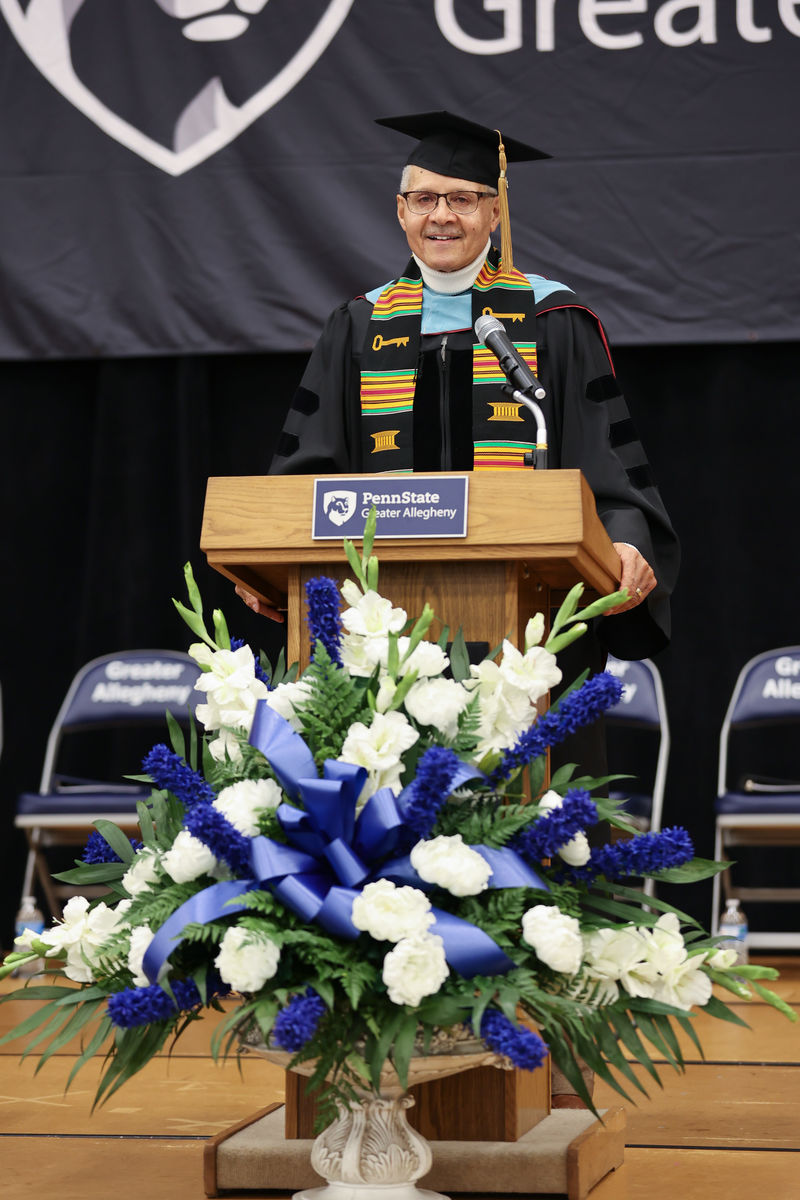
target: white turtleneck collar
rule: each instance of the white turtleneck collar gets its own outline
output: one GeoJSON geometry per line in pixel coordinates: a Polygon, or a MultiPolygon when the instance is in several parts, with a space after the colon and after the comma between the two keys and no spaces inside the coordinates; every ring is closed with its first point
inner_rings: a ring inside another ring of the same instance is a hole
{"type": "Polygon", "coordinates": [[[492,246],[489,238],[485,247],[478,256],[469,264],[458,270],[450,272],[444,272],[433,269],[425,264],[417,255],[412,255],[420,270],[424,285],[435,292],[452,295],[466,291],[472,287],[492,246]]]}

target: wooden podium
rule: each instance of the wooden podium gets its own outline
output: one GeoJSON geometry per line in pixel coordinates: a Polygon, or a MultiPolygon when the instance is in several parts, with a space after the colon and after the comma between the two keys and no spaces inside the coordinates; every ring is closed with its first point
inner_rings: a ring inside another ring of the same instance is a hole
{"type": "MultiPolygon", "coordinates": [[[[578,470],[533,472],[482,472],[469,474],[468,523],[466,537],[404,539],[376,538],[374,551],[380,560],[379,591],[416,618],[427,601],[453,635],[460,626],[466,641],[498,647],[507,636],[521,647],[527,620],[540,610],[548,621],[552,598],[582,580],[593,593],[606,594],[616,589],[620,562],[598,517],[591,489],[578,470]]],[[[305,617],[305,583],[317,574],[341,580],[351,572],[339,541],[312,540],[313,476],[283,477],[218,477],[209,479],[200,545],[212,567],[286,614],[287,662],[307,665],[310,649],[305,617]]],[[[522,1143],[534,1127],[547,1120],[550,1109],[549,1069],[531,1073],[482,1067],[414,1088],[416,1104],[408,1116],[424,1136],[445,1146],[465,1143],[522,1143]]],[[[287,1143],[312,1137],[314,1109],[298,1076],[288,1072],[283,1136],[287,1143]]]]}
{"type": "MultiPolygon", "coordinates": [[[[466,537],[375,540],[380,563],[379,591],[413,616],[419,615],[426,600],[454,634],[461,625],[466,640],[498,646],[507,635],[520,646],[526,622],[536,611],[549,612],[551,591],[563,591],[582,580],[593,591],[604,595],[616,589],[620,563],[596,512],[593,495],[581,473],[575,470],[533,472],[478,471],[469,475],[469,519],[466,537]]],[[[287,661],[306,665],[310,653],[304,618],[304,585],[319,573],[341,579],[350,572],[339,542],[311,540],[313,476],[282,477],[218,477],[209,479],[200,546],[212,566],[287,615],[287,661]]]]}

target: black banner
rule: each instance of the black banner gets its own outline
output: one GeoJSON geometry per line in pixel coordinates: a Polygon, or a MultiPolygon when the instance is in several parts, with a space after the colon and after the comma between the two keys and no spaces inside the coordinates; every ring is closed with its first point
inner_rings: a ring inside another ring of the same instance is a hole
{"type": "Polygon", "coordinates": [[[800,183],[797,109],[800,0],[273,0],[0,0],[0,173],[0,262],[4,298],[0,358],[45,358],[308,349],[333,305],[395,277],[408,256],[393,202],[408,139],[372,124],[376,116],[447,108],[549,150],[554,160],[512,168],[510,194],[516,266],[569,283],[602,318],[613,341],[627,344],[787,340],[799,338],[797,198],[800,183]]]}

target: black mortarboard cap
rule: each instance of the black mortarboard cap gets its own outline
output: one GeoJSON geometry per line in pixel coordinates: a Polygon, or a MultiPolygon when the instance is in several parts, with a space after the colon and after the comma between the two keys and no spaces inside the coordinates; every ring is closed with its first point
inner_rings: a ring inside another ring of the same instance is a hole
{"type": "MultiPolygon", "coordinates": [[[[417,139],[418,143],[406,160],[408,164],[415,165],[439,174],[496,187],[501,173],[499,153],[501,136],[496,129],[481,125],[446,111],[438,111],[377,119],[376,123],[417,139]]],[[[508,136],[501,134],[507,162],[536,160],[550,158],[549,154],[508,136]]]]}

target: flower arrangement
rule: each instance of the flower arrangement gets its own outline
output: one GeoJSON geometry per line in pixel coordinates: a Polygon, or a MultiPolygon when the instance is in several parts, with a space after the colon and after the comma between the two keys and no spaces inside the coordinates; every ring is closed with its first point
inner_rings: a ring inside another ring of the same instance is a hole
{"type": "Polygon", "coordinates": [[[692,1009],[742,1023],[711,987],[745,998],[754,991],[792,1018],[792,1010],[758,981],[778,973],[762,966],[742,966],[691,918],[635,887],[643,875],[672,883],[705,878],[723,866],[696,858],[685,829],[636,835],[619,804],[591,794],[608,781],[576,778],[570,766],[546,781],[546,750],[617,702],[621,685],[610,673],[580,679],[544,714],[538,704],[561,678],[557,653],[586,629],[585,621],[619,602],[619,593],[579,610],[582,587],[572,589],[546,637],[542,614],[529,620],[521,649],[508,642],[479,665],[470,665],[462,637],[429,639],[434,616],[428,605],[415,622],[379,593],[373,517],[367,524],[362,551],[344,543],[353,576],[341,585],[319,577],[306,589],[313,658],[303,674],[268,666],[230,636],[219,611],[209,633],[191,570],[186,571],[190,607],[175,603],[199,641],[189,650],[203,670],[196,687],[206,694],[187,744],[178,722],[168,717],[171,745],[156,745],[142,764],[154,791],[139,807],[141,842],[131,842],[113,823],[100,819],[76,868],[59,877],[78,886],[103,883],[110,895],[94,904],[76,895],[50,930],[22,934],[0,975],[39,956],[61,982],[29,984],[25,995],[43,1001],[36,1013],[2,1040],[25,1036],[47,1056],[80,1032],[84,1044],[72,1075],[95,1054],[107,1056],[95,1102],[105,1100],[189,1023],[210,1009],[223,1012],[213,1039],[214,1054],[231,1052],[249,1026],[266,1044],[314,1066],[310,1083],[330,1102],[345,1103],[380,1087],[381,1069],[389,1061],[404,1087],[412,1054],[427,1049],[436,1031],[464,1028],[521,1069],[537,1069],[548,1052],[589,1107],[581,1061],[629,1099],[626,1084],[642,1087],[625,1057],[632,1056],[657,1080],[648,1044],[677,1069],[683,1065],[674,1024],[693,1037],[692,1009]],[[602,821],[628,839],[591,848],[586,830],[602,821]]]}

